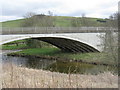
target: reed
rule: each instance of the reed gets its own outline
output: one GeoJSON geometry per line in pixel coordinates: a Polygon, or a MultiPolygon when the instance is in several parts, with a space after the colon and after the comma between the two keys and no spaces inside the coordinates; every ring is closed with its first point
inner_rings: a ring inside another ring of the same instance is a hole
{"type": "Polygon", "coordinates": [[[3,65],[2,82],[2,87],[5,88],[117,88],[118,86],[118,76],[113,74],[109,72],[102,73],[97,75],[93,75],[87,74],[89,75],[75,74],[68,73],[70,74],[68,74],[56,72],[52,72],[44,70],[38,69],[40,70],[35,69],[31,69],[24,67],[15,66],[15,65],[11,63],[7,63],[3,65]]]}

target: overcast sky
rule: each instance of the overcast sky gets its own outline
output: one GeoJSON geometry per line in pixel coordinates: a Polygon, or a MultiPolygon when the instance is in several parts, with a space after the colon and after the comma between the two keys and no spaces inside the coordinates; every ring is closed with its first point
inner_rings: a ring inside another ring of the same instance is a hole
{"type": "Polygon", "coordinates": [[[2,13],[0,13],[0,16],[2,16],[2,18],[0,18],[0,22],[1,21],[13,20],[23,18],[24,15],[29,12],[33,12],[39,14],[43,13],[46,14],[50,11],[54,13],[54,15],[61,16],[77,16],[77,17],[82,15],[83,13],[88,17],[106,18],[110,17],[109,16],[117,11],[118,11],[118,1],[120,0],[0,0],[0,4],[2,4],[2,13]]]}

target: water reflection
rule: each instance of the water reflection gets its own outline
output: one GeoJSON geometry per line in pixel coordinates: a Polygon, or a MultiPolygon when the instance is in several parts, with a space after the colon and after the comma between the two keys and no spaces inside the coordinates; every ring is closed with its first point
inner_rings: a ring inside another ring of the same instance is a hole
{"type": "Polygon", "coordinates": [[[11,62],[16,65],[24,67],[32,68],[36,69],[40,69],[49,70],[53,72],[68,73],[73,73],[88,74],[96,74],[108,71],[115,73],[117,73],[117,68],[110,66],[95,65],[82,63],[78,62],[61,61],[59,60],[60,61],[56,60],[58,61],[54,60],[43,59],[32,57],[15,57],[4,55],[3,54],[2,61],[3,59],[3,64],[5,64],[7,62],[11,62]]]}
{"type": "Polygon", "coordinates": [[[26,67],[38,69],[44,69],[51,65],[52,64],[56,62],[55,60],[42,59],[33,57],[28,57],[28,60],[26,64],[26,67]]]}
{"type": "Polygon", "coordinates": [[[16,57],[4,55],[2,55],[2,64],[9,63],[16,64],[14,65],[20,66],[24,66],[22,67],[26,66],[28,59],[29,58],[20,57],[16,57]]]}
{"type": "Polygon", "coordinates": [[[102,73],[106,71],[110,71],[115,73],[115,71],[116,71],[114,67],[109,67],[111,66],[107,67],[109,66],[95,65],[82,63],[76,62],[70,62],[56,61],[56,62],[50,65],[46,68],[47,70],[59,72],[64,73],[73,73],[88,74],[95,74],[102,73]]]}

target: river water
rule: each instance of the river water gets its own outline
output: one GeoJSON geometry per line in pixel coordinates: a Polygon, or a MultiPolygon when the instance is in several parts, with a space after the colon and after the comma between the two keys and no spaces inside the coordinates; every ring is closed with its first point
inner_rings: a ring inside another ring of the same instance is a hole
{"type": "MultiPolygon", "coordinates": [[[[53,72],[68,73],[73,73],[88,74],[97,74],[105,72],[111,72],[115,74],[116,72],[117,74],[117,68],[110,66],[96,65],[88,64],[77,62],[64,61],[58,60],[60,61],[56,60],[53,60],[43,59],[32,57],[25,57],[7,56],[8,51],[6,51],[5,51],[1,54],[2,56],[2,65],[3,65],[7,63],[11,63],[18,66],[23,67],[31,68],[35,69],[39,69],[48,70],[53,72]]],[[[10,52],[15,52],[13,51],[9,51],[10,52]]]]}

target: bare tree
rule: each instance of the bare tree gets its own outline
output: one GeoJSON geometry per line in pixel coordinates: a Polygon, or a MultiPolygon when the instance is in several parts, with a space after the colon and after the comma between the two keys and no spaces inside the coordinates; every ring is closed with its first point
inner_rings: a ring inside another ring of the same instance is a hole
{"type": "Polygon", "coordinates": [[[48,12],[49,16],[53,16],[53,12],[49,11],[48,12]]]}
{"type": "Polygon", "coordinates": [[[24,17],[26,19],[22,22],[22,26],[25,27],[51,27],[55,26],[54,23],[54,17],[52,15],[54,14],[50,11],[48,11],[48,14],[50,15],[40,14],[36,14],[31,12],[27,13],[24,17]]]}
{"type": "Polygon", "coordinates": [[[109,21],[107,22],[107,26],[112,27],[116,27],[114,28],[118,27],[118,13],[117,12],[109,16],[109,21]]]}
{"type": "Polygon", "coordinates": [[[21,25],[24,27],[29,27],[34,26],[35,20],[36,19],[32,16],[36,15],[36,14],[32,12],[28,12],[25,16],[24,14],[24,18],[25,18],[21,25]]]}
{"type": "Polygon", "coordinates": [[[89,18],[87,18],[84,12],[81,16],[81,22],[82,26],[89,27],[89,26],[93,26],[95,24],[93,20],[92,22],[89,18]]]}
{"type": "Polygon", "coordinates": [[[103,51],[107,53],[107,58],[105,59],[111,59],[115,61],[116,62],[118,62],[118,32],[114,32],[112,29],[114,28],[117,28],[118,24],[117,25],[118,19],[118,15],[114,14],[110,16],[110,18],[109,22],[107,22],[105,26],[110,27],[108,28],[112,28],[109,30],[106,30],[104,35],[101,35],[102,37],[101,36],[102,40],[102,44],[104,48],[103,47],[103,51]]]}
{"type": "Polygon", "coordinates": [[[71,25],[74,27],[80,27],[81,26],[80,19],[81,18],[77,18],[73,17],[75,18],[71,18],[71,25]]]}
{"type": "Polygon", "coordinates": [[[86,19],[85,13],[83,13],[81,18],[81,22],[82,26],[88,26],[88,22],[89,24],[87,17],[86,19]]]}

